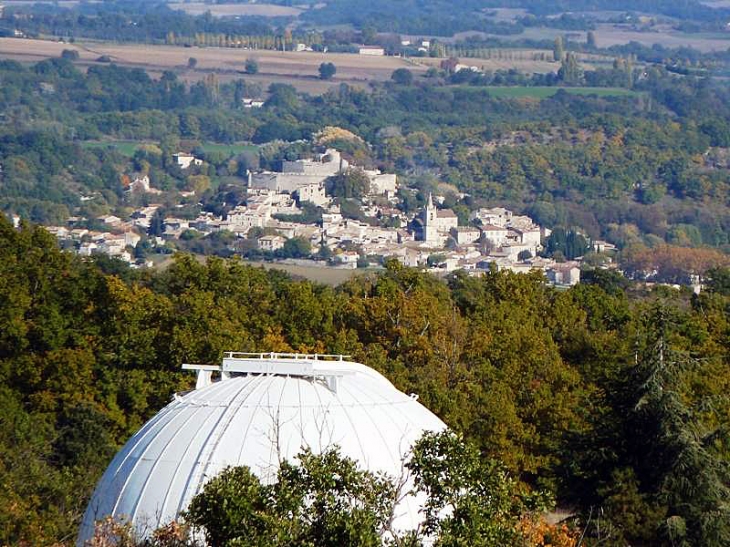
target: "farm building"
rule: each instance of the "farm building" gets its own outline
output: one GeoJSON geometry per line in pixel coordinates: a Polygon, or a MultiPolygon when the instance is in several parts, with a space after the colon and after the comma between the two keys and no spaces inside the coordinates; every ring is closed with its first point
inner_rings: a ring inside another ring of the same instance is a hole
{"type": "Polygon", "coordinates": [[[360,55],[379,56],[384,56],[385,52],[384,48],[377,46],[361,46],[358,50],[360,55]]]}

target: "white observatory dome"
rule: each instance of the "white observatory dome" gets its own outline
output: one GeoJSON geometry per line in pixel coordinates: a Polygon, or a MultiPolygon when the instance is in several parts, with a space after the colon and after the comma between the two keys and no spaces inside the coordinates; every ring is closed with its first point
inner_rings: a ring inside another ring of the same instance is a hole
{"type": "MultiPolygon", "coordinates": [[[[205,483],[228,466],[246,465],[264,481],[274,481],[280,459],[292,460],[304,446],[318,452],[338,444],[343,455],[356,459],[363,469],[386,472],[395,478],[403,477],[403,460],[414,442],[425,432],[445,429],[445,424],[413,397],[400,392],[384,377],[369,367],[345,361],[340,356],[228,353],[221,366],[183,365],[183,368],[199,370],[196,390],[178,396],[138,431],[117,454],[100,480],[86,510],[77,542],[80,546],[93,535],[95,521],[109,515],[130,521],[139,535],[144,536],[175,518],[201,490],[205,483]],[[220,370],[221,381],[211,382],[211,374],[220,370]]],[[[395,528],[403,530],[414,529],[420,521],[418,500],[408,495],[396,508],[395,528]]]]}

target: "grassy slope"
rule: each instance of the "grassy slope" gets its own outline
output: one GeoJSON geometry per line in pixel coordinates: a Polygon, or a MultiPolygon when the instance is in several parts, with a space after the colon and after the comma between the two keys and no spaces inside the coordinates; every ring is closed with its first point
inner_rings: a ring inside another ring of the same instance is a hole
{"type": "MultiPolygon", "coordinates": [[[[117,148],[120,153],[128,157],[132,157],[137,147],[146,143],[138,141],[116,140],[107,140],[103,141],[85,141],[80,144],[86,148],[103,147],[112,146],[117,148]]],[[[233,155],[248,151],[256,151],[259,147],[249,144],[228,144],[204,143],[200,146],[207,152],[219,151],[229,155],[233,155]]]]}

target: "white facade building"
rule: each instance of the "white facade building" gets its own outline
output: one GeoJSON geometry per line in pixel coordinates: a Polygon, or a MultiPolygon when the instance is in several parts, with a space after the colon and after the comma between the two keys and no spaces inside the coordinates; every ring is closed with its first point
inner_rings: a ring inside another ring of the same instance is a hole
{"type": "Polygon", "coordinates": [[[199,166],[203,164],[202,160],[190,154],[184,153],[177,153],[173,154],[173,158],[178,166],[182,169],[188,169],[192,165],[199,166]]]}
{"type": "Polygon", "coordinates": [[[323,206],[329,203],[329,200],[326,195],[325,188],[323,183],[317,183],[315,184],[310,184],[299,187],[296,192],[299,202],[309,202],[319,206],[323,206]]]}
{"type": "Polygon", "coordinates": [[[287,240],[284,237],[276,235],[269,235],[267,236],[263,236],[259,239],[257,243],[259,249],[266,251],[272,252],[282,248],[287,240]]]}
{"type": "Polygon", "coordinates": [[[502,226],[491,224],[487,224],[482,226],[482,231],[484,235],[485,239],[491,242],[494,246],[499,247],[504,244],[507,240],[508,230],[502,226]]]}
{"type": "Polygon", "coordinates": [[[397,174],[384,174],[377,170],[371,171],[364,171],[368,178],[370,183],[370,195],[384,195],[390,197],[395,195],[397,190],[397,174]]]}
{"type": "Polygon", "coordinates": [[[471,213],[470,220],[480,220],[483,225],[491,224],[495,226],[504,227],[508,225],[512,218],[513,214],[511,211],[501,207],[497,207],[493,208],[481,208],[471,213]]]}
{"type": "Polygon", "coordinates": [[[456,227],[451,229],[451,235],[458,245],[466,245],[477,242],[481,236],[481,231],[475,227],[456,227]]]}

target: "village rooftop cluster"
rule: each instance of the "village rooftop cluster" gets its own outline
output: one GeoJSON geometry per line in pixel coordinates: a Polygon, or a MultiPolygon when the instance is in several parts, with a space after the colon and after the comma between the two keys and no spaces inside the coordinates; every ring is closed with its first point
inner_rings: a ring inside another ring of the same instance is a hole
{"type": "MultiPolygon", "coordinates": [[[[309,242],[313,255],[326,256],[330,267],[353,268],[393,258],[410,267],[427,268],[436,272],[466,271],[476,275],[493,268],[518,272],[543,271],[550,282],[557,285],[574,285],[580,281],[580,260],[561,262],[539,256],[543,241],[551,234],[549,229],[539,226],[529,217],[518,215],[502,207],[482,208],[471,212],[468,225],[460,225],[457,215],[450,209],[441,207],[445,198],[429,195],[426,206],[416,213],[406,214],[397,207],[399,182],[395,174],[362,169],[352,165],[337,150],[329,149],[314,158],[283,162],[281,171],[249,172],[246,202],[234,208],[224,217],[205,212],[191,221],[169,215],[164,218],[164,231],[153,238],[152,245],[163,246],[193,233],[201,237],[225,230],[236,236],[236,240],[255,240],[256,248],[266,257],[273,257],[293,239],[309,242]],[[354,170],[370,182],[360,200],[363,219],[346,218],[336,200],[327,192],[327,181],[354,170]],[[321,220],[310,222],[283,220],[301,217],[305,203],[322,208],[321,220]],[[388,227],[379,221],[389,218],[388,227]]],[[[100,253],[118,258],[139,267],[134,249],[148,230],[160,205],[151,205],[136,209],[127,220],[108,214],[97,219],[106,229],[100,232],[74,226],[82,219],[71,217],[68,226],[47,227],[65,246],[84,256],[100,253]]],[[[160,192],[151,187],[148,178],[141,176],[131,181],[127,191],[154,195],[160,192]]],[[[181,152],[174,158],[183,169],[199,164],[202,160],[181,152]]]]}

